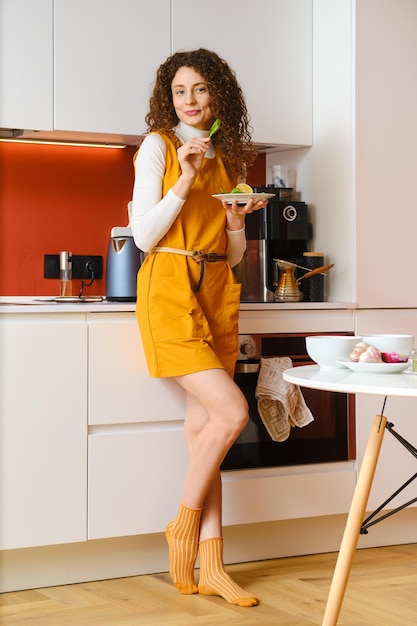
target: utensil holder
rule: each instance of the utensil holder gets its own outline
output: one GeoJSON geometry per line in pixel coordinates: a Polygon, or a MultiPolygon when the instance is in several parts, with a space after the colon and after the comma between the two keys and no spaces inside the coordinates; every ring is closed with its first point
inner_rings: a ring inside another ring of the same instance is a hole
{"type": "MultiPolygon", "coordinates": [[[[324,302],[324,275],[318,274],[301,281],[302,285],[303,301],[306,302],[324,302]]],[[[321,252],[304,252],[302,265],[310,270],[312,270],[324,265],[324,254],[321,252]]]]}

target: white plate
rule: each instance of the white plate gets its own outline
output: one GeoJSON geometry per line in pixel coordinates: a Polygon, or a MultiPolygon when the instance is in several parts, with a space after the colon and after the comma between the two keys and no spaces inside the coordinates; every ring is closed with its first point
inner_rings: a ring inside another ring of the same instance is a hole
{"type": "Polygon", "coordinates": [[[352,370],[356,372],[367,373],[389,374],[398,373],[402,372],[408,368],[410,364],[408,362],[394,363],[366,363],[354,362],[347,360],[342,360],[337,362],[341,364],[352,370]]]}
{"type": "Polygon", "coordinates": [[[276,195],[272,193],[224,193],[220,194],[215,194],[211,197],[230,203],[237,199],[238,203],[245,205],[251,198],[255,202],[264,200],[268,200],[276,195]]]}

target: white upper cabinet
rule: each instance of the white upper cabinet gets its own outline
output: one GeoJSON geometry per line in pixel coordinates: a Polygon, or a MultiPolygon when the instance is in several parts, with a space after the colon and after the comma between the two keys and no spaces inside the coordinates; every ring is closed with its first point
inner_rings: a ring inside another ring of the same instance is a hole
{"type": "Polygon", "coordinates": [[[253,140],[261,144],[282,144],[306,146],[312,144],[312,0],[214,0],[194,0],[191,6],[188,0],[173,0],[173,51],[203,47],[213,50],[226,60],[235,72],[245,95],[254,133],[253,140]]]}
{"type": "Polygon", "coordinates": [[[53,126],[53,101],[52,90],[53,68],[53,4],[52,0],[0,0],[0,128],[11,128],[51,130],[53,126]]]}
{"type": "Polygon", "coordinates": [[[154,0],[151,4],[138,0],[4,0],[0,0],[0,127],[79,133],[123,136],[128,143],[133,143],[146,130],[144,118],[148,110],[149,97],[158,66],[174,51],[204,46],[214,50],[226,59],[236,72],[246,98],[255,140],[258,144],[312,145],[312,0],[231,0],[195,1],[192,5],[184,0],[154,0]]]}
{"type": "Polygon", "coordinates": [[[144,119],[147,112],[151,85],[158,67],[170,53],[170,0],[153,0],[150,4],[139,0],[55,0],[55,51],[54,82],[55,115],[54,126],[56,130],[135,135],[141,135],[146,129],[144,119]]]}

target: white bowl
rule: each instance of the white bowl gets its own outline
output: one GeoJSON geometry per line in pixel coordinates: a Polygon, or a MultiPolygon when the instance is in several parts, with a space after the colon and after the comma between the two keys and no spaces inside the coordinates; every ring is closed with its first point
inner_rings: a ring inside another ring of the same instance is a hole
{"type": "Polygon", "coordinates": [[[414,336],[402,334],[373,334],[363,337],[363,342],[374,346],[382,353],[389,353],[393,352],[408,357],[413,348],[414,342],[414,336]]]}
{"type": "Polygon", "coordinates": [[[342,335],[316,335],[306,337],[306,346],[307,352],[311,359],[317,363],[323,369],[341,369],[345,366],[337,362],[348,359],[350,354],[358,342],[362,341],[362,337],[342,335]]]}

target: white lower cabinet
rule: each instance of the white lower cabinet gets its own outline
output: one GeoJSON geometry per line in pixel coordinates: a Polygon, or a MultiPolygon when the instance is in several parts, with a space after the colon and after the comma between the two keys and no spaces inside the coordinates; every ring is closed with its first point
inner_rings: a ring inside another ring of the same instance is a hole
{"type": "Polygon", "coordinates": [[[185,397],[178,385],[172,380],[154,379],[149,376],[135,313],[93,314],[88,315],[89,353],[89,419],[88,456],[89,460],[88,481],[88,538],[92,539],[161,532],[176,512],[184,479],[186,458],[183,440],[183,422],[185,415],[185,397]]]}
{"type": "Polygon", "coordinates": [[[160,426],[150,425],[137,430],[133,428],[119,432],[91,433],[89,439],[88,539],[94,539],[163,532],[167,524],[175,515],[178,509],[185,472],[186,457],[184,448],[182,424],[177,425],[171,424],[162,430],[160,426]]]}
{"type": "Polygon", "coordinates": [[[0,318],[0,339],[2,366],[0,370],[0,484],[1,496],[0,519],[0,546],[3,550],[86,541],[87,489],[87,361],[85,316],[60,314],[6,315],[0,318]]]}
{"type": "Polygon", "coordinates": [[[141,339],[135,314],[129,313],[90,314],[88,318],[89,352],[89,367],[88,421],[89,425],[118,424],[161,421],[165,422],[183,420],[185,415],[185,401],[183,392],[173,380],[150,378],[143,351],[141,339]]]}

